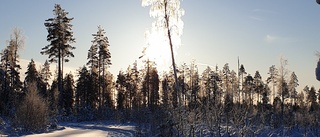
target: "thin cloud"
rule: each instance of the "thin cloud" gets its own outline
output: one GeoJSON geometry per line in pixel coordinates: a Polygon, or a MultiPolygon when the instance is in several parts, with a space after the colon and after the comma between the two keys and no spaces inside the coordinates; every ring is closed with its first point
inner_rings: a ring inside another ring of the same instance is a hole
{"type": "Polygon", "coordinates": [[[253,9],[255,10],[252,10],[252,12],[261,13],[276,14],[278,14],[276,13],[278,12],[264,9],[253,9]]]}
{"type": "Polygon", "coordinates": [[[266,35],[264,39],[265,42],[269,43],[273,43],[279,40],[279,37],[270,35],[266,35]]]}
{"type": "Polygon", "coordinates": [[[257,21],[264,21],[264,19],[260,17],[254,16],[249,16],[249,18],[257,21]]]}
{"type": "Polygon", "coordinates": [[[249,16],[250,19],[257,21],[264,21],[268,15],[273,14],[278,14],[278,12],[264,9],[253,9],[251,12],[252,15],[249,16]]]}
{"type": "Polygon", "coordinates": [[[271,44],[272,43],[273,43],[283,44],[294,43],[302,41],[298,38],[294,38],[286,37],[271,35],[269,34],[264,37],[264,41],[271,44]]]}

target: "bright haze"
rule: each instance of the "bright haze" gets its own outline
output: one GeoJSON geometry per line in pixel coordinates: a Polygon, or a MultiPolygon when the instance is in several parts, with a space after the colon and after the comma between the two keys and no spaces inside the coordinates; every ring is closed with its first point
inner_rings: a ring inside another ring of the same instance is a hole
{"type": "MultiPolygon", "coordinates": [[[[318,89],[320,85],[315,76],[315,69],[318,59],[315,53],[320,50],[320,6],[313,0],[304,1],[300,0],[289,1],[285,0],[252,1],[247,0],[237,1],[227,1],[209,0],[205,1],[183,0],[180,5],[186,13],[182,18],[184,25],[181,41],[182,45],[176,49],[176,61],[178,66],[184,63],[189,64],[194,59],[201,71],[208,65],[217,66],[221,69],[225,63],[229,63],[230,69],[237,70],[237,57],[241,58],[239,63],[244,65],[247,72],[254,76],[255,71],[259,70],[263,80],[267,79],[269,67],[273,65],[279,66],[281,56],[288,60],[287,69],[291,72],[295,71],[299,81],[299,92],[305,85],[314,86],[318,89]]],[[[93,39],[92,34],[97,32],[97,25],[103,26],[109,39],[112,65],[109,70],[116,76],[119,70],[124,70],[141,56],[143,48],[147,46],[146,33],[151,27],[154,20],[149,14],[149,7],[141,7],[141,0],[110,0],[88,1],[83,0],[71,1],[55,1],[31,0],[29,1],[1,1],[0,8],[0,50],[4,49],[14,26],[22,29],[26,38],[25,46],[20,52],[21,65],[24,70],[31,58],[40,63],[44,63],[48,56],[39,54],[42,48],[50,43],[45,40],[48,34],[44,25],[45,20],[53,17],[54,4],[61,4],[62,8],[69,12],[69,16],[75,19],[71,22],[76,40],[74,54],[76,58],[72,58],[64,66],[74,71],[87,63],[87,53],[93,39]]],[[[158,66],[161,70],[168,70],[171,64],[169,48],[155,37],[151,43],[155,43],[148,53],[149,59],[155,59],[158,66]]]]}

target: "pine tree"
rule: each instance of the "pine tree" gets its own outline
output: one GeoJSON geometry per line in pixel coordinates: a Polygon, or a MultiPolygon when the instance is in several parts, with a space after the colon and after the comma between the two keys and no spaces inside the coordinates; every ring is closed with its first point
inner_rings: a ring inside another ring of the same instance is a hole
{"type": "Polygon", "coordinates": [[[64,88],[63,101],[64,103],[63,107],[65,111],[65,113],[67,116],[70,115],[73,110],[74,98],[74,84],[73,75],[70,73],[66,75],[64,81],[64,88]]]}
{"type": "MultiPolygon", "coordinates": [[[[190,102],[189,103],[190,107],[194,109],[197,108],[198,103],[197,101],[198,97],[198,93],[200,89],[200,80],[198,72],[198,70],[197,65],[196,67],[194,60],[191,64],[190,69],[189,76],[189,80],[190,84],[189,82],[190,99],[189,97],[190,102]]],[[[180,99],[180,96],[179,97],[180,99]]]]}
{"type": "Polygon", "coordinates": [[[202,75],[202,79],[203,83],[202,86],[202,90],[204,95],[203,95],[204,97],[202,98],[205,98],[203,102],[204,103],[207,105],[209,105],[210,102],[211,104],[211,100],[212,96],[211,95],[213,91],[213,83],[212,79],[213,80],[211,76],[213,73],[213,72],[209,66],[203,71],[202,75]]]}
{"type": "Polygon", "coordinates": [[[98,50],[96,45],[91,45],[90,49],[88,51],[88,55],[87,57],[88,61],[86,65],[88,65],[88,66],[91,70],[92,71],[98,68],[98,63],[97,50],[98,50]]]}
{"type": "Polygon", "coordinates": [[[103,102],[105,102],[102,95],[106,93],[106,87],[109,85],[106,85],[106,70],[111,64],[111,59],[110,61],[111,55],[111,54],[109,50],[109,46],[110,46],[108,38],[105,34],[106,33],[104,29],[100,26],[98,26],[98,30],[96,34],[92,34],[92,35],[94,38],[92,42],[92,45],[89,51],[88,57],[90,66],[92,68],[96,66],[97,66],[98,70],[99,84],[98,94],[99,98],[99,107],[101,107],[103,102]],[[101,87],[102,89],[99,88],[101,87]]]}
{"type": "Polygon", "coordinates": [[[126,72],[125,76],[126,94],[125,92],[126,100],[126,109],[132,109],[132,100],[134,95],[133,86],[133,77],[131,77],[132,73],[132,70],[130,65],[129,65],[126,72]]]}
{"type": "Polygon", "coordinates": [[[7,47],[9,50],[9,54],[10,72],[9,70],[10,75],[11,87],[15,93],[20,92],[22,88],[22,83],[20,80],[20,74],[19,70],[21,70],[21,66],[17,63],[19,63],[19,51],[24,45],[24,39],[25,39],[22,33],[22,30],[17,28],[14,28],[9,41],[9,46],[7,47]]]}
{"type": "Polygon", "coordinates": [[[295,73],[296,72],[292,72],[290,78],[290,82],[289,80],[288,86],[290,94],[291,102],[293,104],[295,104],[297,96],[298,92],[297,94],[296,87],[299,86],[298,81],[298,79],[295,73]]]}
{"type": "Polygon", "coordinates": [[[90,80],[90,76],[88,71],[86,67],[84,66],[78,70],[78,79],[76,83],[75,101],[75,104],[78,114],[80,110],[80,108],[90,107],[89,106],[93,107],[93,104],[90,103],[96,103],[94,102],[90,102],[90,101],[88,95],[91,90],[90,88],[89,90],[90,80]]]}
{"type": "Polygon", "coordinates": [[[179,101],[178,100],[178,98],[180,98],[182,99],[178,102],[182,102],[180,104],[186,107],[188,102],[187,101],[188,95],[188,91],[190,87],[187,82],[187,78],[190,73],[188,66],[187,66],[185,62],[181,67],[178,72],[179,72],[179,77],[178,79],[180,90],[179,94],[176,89],[175,91],[174,88],[174,82],[173,71],[170,71],[171,76],[167,76],[168,83],[170,87],[169,90],[173,91],[175,92],[169,94],[171,94],[171,104],[176,107],[177,107],[178,104],[173,102],[179,101]]]}
{"type": "Polygon", "coordinates": [[[28,65],[26,73],[25,71],[26,78],[25,76],[24,84],[25,88],[27,88],[29,84],[34,83],[36,84],[37,88],[38,92],[39,91],[40,96],[46,98],[47,96],[47,86],[43,79],[42,78],[39,73],[36,69],[36,65],[33,59],[32,58],[29,64],[28,65]]]}
{"type": "Polygon", "coordinates": [[[122,72],[124,71],[119,71],[119,73],[117,77],[116,83],[116,87],[118,92],[117,97],[117,109],[119,110],[123,110],[125,107],[125,99],[126,101],[125,94],[125,85],[126,87],[125,74],[122,72]]]}
{"type": "MultiPolygon", "coordinates": [[[[233,70],[232,69],[230,73],[230,79],[229,77],[230,81],[231,86],[230,84],[231,92],[232,101],[233,103],[233,98],[238,95],[233,93],[236,93],[238,90],[238,86],[239,88],[238,83],[239,85],[238,80],[237,73],[233,70]]],[[[239,99],[239,96],[238,97],[239,99]]]]}
{"type": "Polygon", "coordinates": [[[75,110],[78,117],[78,120],[91,120],[96,119],[95,114],[97,106],[97,93],[93,91],[93,88],[91,76],[86,66],[82,66],[78,71],[78,79],[76,83],[75,98],[75,110]]]}
{"type": "Polygon", "coordinates": [[[314,87],[312,86],[308,92],[307,99],[308,102],[310,102],[310,111],[315,111],[316,110],[317,102],[316,101],[317,99],[316,95],[316,91],[314,87]]]}
{"type": "Polygon", "coordinates": [[[230,75],[231,71],[230,71],[228,63],[227,62],[224,66],[222,71],[223,75],[223,86],[225,87],[223,87],[225,91],[225,93],[230,95],[230,75]]]}
{"type": "Polygon", "coordinates": [[[228,63],[227,62],[224,66],[222,71],[223,75],[223,83],[225,87],[224,86],[225,90],[225,98],[224,96],[225,100],[224,101],[226,117],[226,123],[227,127],[226,131],[228,135],[229,133],[229,129],[228,125],[229,121],[229,112],[231,111],[233,103],[233,99],[230,89],[230,76],[231,74],[228,63]]]}
{"type": "Polygon", "coordinates": [[[257,96],[257,103],[260,103],[260,96],[262,93],[264,87],[263,84],[264,86],[262,79],[261,75],[260,75],[259,71],[256,71],[254,78],[254,91],[256,92],[257,96]]]}
{"type": "Polygon", "coordinates": [[[41,71],[40,72],[41,78],[44,82],[45,83],[47,88],[48,88],[49,84],[50,83],[48,83],[52,75],[52,73],[50,71],[50,63],[46,60],[42,67],[41,71]]]}
{"type": "Polygon", "coordinates": [[[150,103],[151,111],[153,112],[158,109],[157,108],[160,102],[159,99],[160,99],[159,94],[159,82],[160,82],[157,70],[155,69],[157,68],[152,68],[150,75],[150,103]]]}
{"type": "Polygon", "coordinates": [[[151,103],[150,99],[152,98],[150,98],[151,92],[150,94],[151,90],[150,88],[151,82],[151,73],[153,68],[155,64],[152,60],[151,62],[149,59],[143,62],[145,62],[145,69],[141,71],[144,71],[143,75],[142,86],[141,93],[142,91],[143,100],[142,100],[144,107],[150,107],[151,103]]]}
{"type": "Polygon", "coordinates": [[[275,98],[275,87],[277,83],[276,78],[277,80],[278,74],[278,69],[274,66],[276,65],[272,65],[269,69],[269,73],[268,71],[269,77],[267,79],[267,84],[271,83],[272,85],[272,93],[273,91],[272,96],[273,97],[272,100],[276,99],[275,98]]]}
{"type": "Polygon", "coordinates": [[[168,77],[167,73],[166,75],[165,73],[162,77],[161,85],[162,89],[161,88],[162,92],[162,104],[165,109],[166,109],[170,108],[170,87],[168,77]]]}
{"type": "Polygon", "coordinates": [[[63,10],[59,4],[55,4],[53,12],[54,12],[54,17],[52,18],[47,19],[44,24],[47,29],[48,33],[47,40],[50,44],[44,47],[40,53],[44,55],[48,55],[49,61],[51,63],[53,62],[58,63],[58,82],[59,100],[58,105],[61,109],[63,105],[63,100],[62,96],[63,92],[63,62],[67,62],[69,61],[68,57],[74,57],[74,54],[71,52],[76,48],[70,45],[75,42],[75,38],[73,37],[72,26],[70,23],[73,19],[74,18],[69,18],[67,17],[68,13],[64,9],[63,10]]]}
{"type": "Polygon", "coordinates": [[[249,73],[245,78],[244,84],[245,94],[245,100],[247,104],[248,102],[251,106],[253,103],[252,101],[253,101],[252,97],[253,99],[252,95],[254,83],[253,84],[254,79],[249,73]]]}
{"type": "Polygon", "coordinates": [[[15,28],[8,43],[8,46],[0,53],[1,57],[1,64],[3,80],[2,87],[3,91],[1,93],[1,103],[4,109],[5,115],[9,115],[9,110],[10,110],[19,102],[16,102],[16,101],[20,95],[22,88],[23,88],[22,83],[20,80],[20,72],[21,68],[19,64],[19,54],[18,54],[20,49],[24,44],[24,39],[22,35],[22,31],[19,29],[15,28]]]}
{"type": "Polygon", "coordinates": [[[9,55],[10,53],[8,47],[1,52],[1,64],[2,72],[1,70],[2,80],[1,79],[2,86],[2,90],[0,96],[1,100],[0,98],[1,112],[3,113],[7,113],[8,111],[9,97],[11,93],[9,89],[10,89],[9,85],[10,83],[9,70],[10,66],[9,59],[9,55]]]}
{"type": "Polygon", "coordinates": [[[131,67],[130,84],[132,88],[131,94],[132,100],[131,98],[132,103],[132,107],[136,109],[140,106],[141,99],[140,94],[139,86],[141,81],[141,78],[139,76],[139,71],[137,66],[137,62],[136,60],[133,64],[132,69],[131,67]]]}
{"type": "Polygon", "coordinates": [[[105,113],[105,110],[108,109],[113,109],[114,107],[113,97],[112,96],[114,92],[115,86],[113,74],[112,74],[108,71],[107,71],[104,77],[102,78],[104,78],[103,82],[104,82],[103,84],[105,87],[102,93],[101,98],[101,105],[99,109],[103,109],[99,111],[102,113],[105,113]]]}
{"type": "Polygon", "coordinates": [[[243,64],[241,64],[239,70],[239,75],[241,75],[241,84],[242,82],[241,86],[241,90],[242,94],[241,96],[242,98],[242,102],[244,99],[244,94],[243,90],[244,84],[243,86],[244,82],[244,75],[247,74],[246,72],[243,64]]]}
{"type": "Polygon", "coordinates": [[[280,59],[280,63],[279,74],[277,79],[278,85],[277,83],[278,89],[278,93],[281,98],[281,126],[284,126],[284,105],[285,99],[289,97],[289,93],[288,86],[286,79],[287,74],[288,72],[286,68],[286,67],[288,63],[288,61],[282,57],[280,59]]]}
{"type": "Polygon", "coordinates": [[[51,110],[50,113],[51,116],[56,114],[57,113],[58,99],[59,94],[58,87],[58,83],[56,77],[52,82],[51,86],[49,90],[48,96],[49,106],[50,109],[48,110],[51,110]]]}
{"type": "Polygon", "coordinates": [[[269,101],[269,97],[268,97],[271,92],[269,86],[266,84],[265,83],[262,95],[262,102],[265,107],[267,105],[269,101]]]}
{"type": "Polygon", "coordinates": [[[307,93],[307,101],[311,103],[314,102],[316,102],[316,92],[313,86],[312,88],[311,86],[310,90],[307,85],[303,90],[307,93]]]}

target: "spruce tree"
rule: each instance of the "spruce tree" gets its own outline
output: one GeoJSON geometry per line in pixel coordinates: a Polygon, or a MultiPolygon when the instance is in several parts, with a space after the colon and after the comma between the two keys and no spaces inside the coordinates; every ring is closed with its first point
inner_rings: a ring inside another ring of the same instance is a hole
{"type": "Polygon", "coordinates": [[[27,71],[25,73],[26,77],[25,75],[25,80],[24,82],[25,86],[28,86],[29,84],[37,82],[39,75],[37,69],[36,71],[36,66],[34,61],[32,58],[27,67],[27,71]]]}
{"type": "Polygon", "coordinates": [[[64,81],[64,94],[63,99],[64,103],[63,108],[64,106],[65,113],[67,116],[70,115],[73,110],[74,96],[74,84],[73,75],[70,73],[66,75],[64,81]]]}

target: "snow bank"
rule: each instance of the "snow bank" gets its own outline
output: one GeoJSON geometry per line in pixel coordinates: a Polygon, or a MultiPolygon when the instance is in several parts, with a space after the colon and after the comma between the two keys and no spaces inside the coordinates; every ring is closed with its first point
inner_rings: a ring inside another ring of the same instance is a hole
{"type": "Polygon", "coordinates": [[[60,125],[66,127],[62,130],[55,131],[50,133],[46,133],[29,135],[25,136],[27,137],[51,137],[55,136],[64,137],[64,136],[71,137],[89,137],[87,136],[102,137],[110,136],[115,137],[127,137],[134,136],[135,134],[135,126],[129,123],[127,124],[117,124],[110,122],[85,122],[81,123],[65,123],[60,125]]]}

